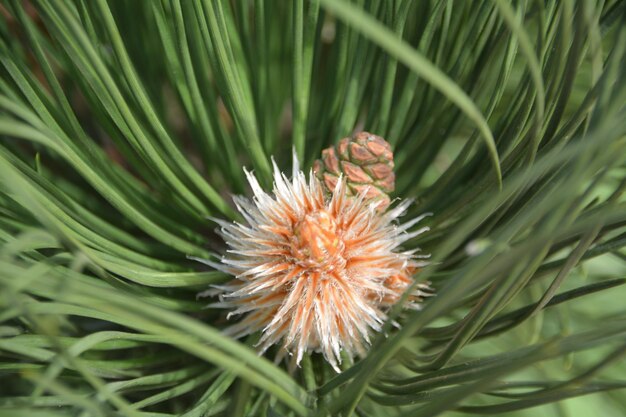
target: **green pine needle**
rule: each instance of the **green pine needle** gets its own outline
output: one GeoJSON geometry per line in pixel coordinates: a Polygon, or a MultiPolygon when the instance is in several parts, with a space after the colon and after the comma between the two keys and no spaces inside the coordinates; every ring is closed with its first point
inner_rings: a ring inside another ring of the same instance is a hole
{"type": "Polygon", "coordinates": [[[626,308],[626,21],[626,4],[618,0],[572,2],[400,0],[221,1],[5,0],[0,8],[0,416],[159,416],[451,416],[472,415],[551,416],[622,415],[626,409],[626,308]],[[433,212],[425,221],[431,230],[404,245],[432,254],[431,263],[417,274],[436,290],[419,311],[403,311],[399,302],[366,354],[337,374],[318,352],[307,355],[293,373],[286,362],[273,363],[275,349],[260,357],[255,350],[258,334],[237,341],[221,331],[234,321],[197,294],[230,278],[192,259],[218,260],[223,247],[213,219],[240,220],[231,195],[250,193],[242,166],[254,171],[264,188],[271,187],[272,157],[284,172],[290,171],[293,150],[307,172],[322,150],[361,129],[377,133],[393,144],[396,177],[395,197],[414,200],[409,216],[433,212]]]}

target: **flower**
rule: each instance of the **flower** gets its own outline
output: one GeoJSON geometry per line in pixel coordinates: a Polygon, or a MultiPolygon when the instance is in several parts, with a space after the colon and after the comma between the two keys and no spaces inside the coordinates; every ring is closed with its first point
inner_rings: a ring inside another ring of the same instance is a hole
{"type": "MultiPolygon", "coordinates": [[[[376,207],[380,202],[366,200],[367,189],[355,196],[348,195],[346,181],[340,177],[331,193],[326,193],[319,179],[311,172],[307,180],[295,157],[293,175],[290,181],[274,164],[273,194],[266,193],[251,172],[245,171],[255,198],[234,197],[234,201],[245,222],[241,223],[216,220],[221,227],[220,233],[229,247],[220,263],[204,262],[236,278],[230,282],[215,289],[221,300],[211,306],[233,310],[227,316],[242,315],[242,320],[226,329],[231,336],[238,337],[262,331],[258,346],[261,353],[276,344],[282,345],[276,360],[292,354],[292,367],[299,364],[306,351],[319,351],[336,371],[342,360],[341,351],[351,359],[356,355],[364,356],[372,331],[380,331],[388,310],[413,283],[413,274],[427,263],[418,260],[417,250],[403,251],[399,245],[429,229],[407,231],[425,216],[419,217],[401,225],[396,222],[411,203],[406,199],[382,214],[376,207]]],[[[406,303],[407,308],[418,308],[422,297],[428,294],[428,284],[420,283],[414,287],[406,303]]]]}

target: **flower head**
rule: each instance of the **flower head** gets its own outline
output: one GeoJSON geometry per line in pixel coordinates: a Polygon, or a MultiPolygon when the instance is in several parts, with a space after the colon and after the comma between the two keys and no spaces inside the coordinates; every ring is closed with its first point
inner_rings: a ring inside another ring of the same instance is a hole
{"type": "MultiPolygon", "coordinates": [[[[298,365],[306,351],[318,350],[337,371],[342,351],[349,357],[364,354],[372,331],[379,331],[386,318],[386,312],[413,283],[413,274],[426,263],[418,261],[417,250],[405,251],[399,248],[402,243],[427,230],[423,228],[412,232],[407,231],[424,216],[401,225],[396,222],[411,203],[405,200],[382,214],[376,203],[366,200],[367,190],[355,196],[349,196],[345,180],[341,177],[331,193],[326,193],[320,180],[310,173],[308,181],[294,158],[293,176],[290,180],[274,166],[274,187],[272,195],[263,191],[254,175],[245,171],[255,197],[251,200],[235,196],[236,206],[245,220],[244,224],[217,220],[221,227],[221,233],[229,248],[221,264],[207,263],[235,277],[231,282],[217,288],[221,300],[213,306],[232,309],[229,315],[243,315],[243,319],[226,330],[236,338],[259,331],[263,333],[258,345],[262,353],[272,345],[280,344],[279,359],[287,353],[293,355],[293,364],[298,365]]],[[[418,308],[421,297],[428,294],[427,284],[418,284],[408,298],[407,307],[418,308]]]]}

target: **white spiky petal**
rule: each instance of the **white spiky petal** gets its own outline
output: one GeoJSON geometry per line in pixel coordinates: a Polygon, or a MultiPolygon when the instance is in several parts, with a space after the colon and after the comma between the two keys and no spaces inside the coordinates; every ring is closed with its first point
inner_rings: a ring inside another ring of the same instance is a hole
{"type": "MultiPolygon", "coordinates": [[[[293,176],[290,180],[274,166],[274,187],[272,195],[264,192],[254,175],[245,171],[255,197],[251,200],[236,196],[235,202],[246,224],[219,221],[221,234],[230,248],[220,264],[207,263],[235,277],[230,283],[216,288],[221,300],[211,306],[231,309],[230,315],[245,315],[240,321],[226,330],[236,338],[260,331],[262,335],[258,345],[261,352],[273,345],[280,344],[279,359],[287,353],[293,355],[292,365],[298,365],[306,351],[320,351],[336,371],[341,361],[341,352],[352,358],[355,354],[364,355],[371,331],[379,331],[386,318],[386,312],[412,284],[412,274],[423,265],[414,251],[401,251],[400,244],[428,229],[422,228],[413,232],[406,231],[419,221],[423,216],[399,226],[396,219],[405,213],[411,201],[404,201],[382,214],[362,196],[348,197],[345,180],[340,180],[330,196],[326,195],[319,180],[310,172],[308,182],[294,159],[293,176]]],[[[428,294],[426,284],[419,284],[410,296],[407,307],[418,308],[421,297],[428,294]]]]}

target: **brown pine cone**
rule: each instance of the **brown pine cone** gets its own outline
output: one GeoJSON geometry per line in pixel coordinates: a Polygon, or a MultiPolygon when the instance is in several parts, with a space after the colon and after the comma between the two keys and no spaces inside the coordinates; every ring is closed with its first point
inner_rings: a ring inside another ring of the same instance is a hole
{"type": "Polygon", "coordinates": [[[349,195],[356,195],[367,189],[366,198],[373,202],[379,202],[378,210],[382,212],[388,207],[391,201],[389,195],[395,188],[395,180],[393,156],[390,144],[379,136],[363,131],[349,137],[341,139],[336,148],[332,146],[322,151],[322,158],[314,162],[313,169],[315,174],[322,182],[330,193],[333,190],[341,174],[346,177],[349,195]]]}

